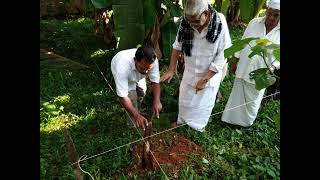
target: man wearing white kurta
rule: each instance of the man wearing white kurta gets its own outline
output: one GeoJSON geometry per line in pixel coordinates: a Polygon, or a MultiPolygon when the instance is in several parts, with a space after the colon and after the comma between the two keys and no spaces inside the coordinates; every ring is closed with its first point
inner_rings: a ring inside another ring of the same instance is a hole
{"type": "MultiPolygon", "coordinates": [[[[154,51],[152,48],[144,47],[137,48],[120,51],[113,58],[111,64],[111,69],[114,79],[116,86],[116,92],[119,97],[121,103],[131,116],[131,120],[135,123],[137,127],[144,128],[147,123],[147,119],[141,115],[140,111],[139,106],[145,94],[147,88],[146,85],[146,77],[147,75],[152,83],[153,99],[153,114],[158,117],[162,107],[160,100],[160,87],[159,80],[160,82],[159,64],[154,51]]],[[[131,124],[129,119],[129,124],[131,124]]]]}
{"type": "Polygon", "coordinates": [[[181,52],[184,54],[185,68],[180,86],[179,103],[179,110],[177,124],[185,123],[192,128],[198,131],[203,132],[207,124],[214,106],[216,97],[220,84],[222,76],[222,70],[226,62],[224,55],[224,49],[231,46],[231,40],[226,20],[223,14],[219,13],[210,6],[206,0],[187,0],[184,12],[184,19],[181,23],[174,43],[169,67],[165,74],[161,77],[160,81],[171,80],[176,67],[178,57],[181,52]]]}
{"type": "MultiPolygon", "coordinates": [[[[260,68],[267,68],[261,56],[253,56],[251,60],[248,56],[252,52],[249,45],[242,50],[234,55],[239,59],[235,74],[236,76],[234,82],[232,91],[222,116],[222,121],[232,124],[248,127],[252,125],[256,118],[265,90],[266,89],[256,90],[255,85],[255,81],[249,78],[249,73],[260,68]]],[[[280,44],[280,0],[270,0],[268,4],[267,15],[263,17],[256,18],[250,21],[243,35],[242,39],[252,37],[264,38],[269,40],[276,44],[280,44]]],[[[280,62],[276,60],[272,53],[268,53],[266,60],[271,70],[280,69],[280,62]]],[[[254,41],[249,44],[254,47],[254,41]]]]}

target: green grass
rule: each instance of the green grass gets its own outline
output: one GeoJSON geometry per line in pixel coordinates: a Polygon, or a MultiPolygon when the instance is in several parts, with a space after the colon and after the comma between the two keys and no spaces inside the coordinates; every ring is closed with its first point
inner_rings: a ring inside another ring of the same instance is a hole
{"type": "MultiPolygon", "coordinates": [[[[87,65],[91,68],[65,68],[47,63],[40,63],[40,154],[40,179],[74,179],[62,131],[63,128],[69,128],[79,156],[86,154],[90,156],[139,139],[138,133],[133,129],[128,129],[126,125],[127,119],[116,99],[116,95],[110,89],[92,61],[96,62],[114,89],[110,67],[110,62],[115,52],[107,50],[103,43],[102,38],[94,35],[92,20],[81,18],[80,19],[63,21],[53,20],[40,22],[40,47],[53,51],[80,63],[87,65]]],[[[175,130],[188,137],[194,142],[203,148],[204,152],[203,156],[192,155],[179,175],[179,179],[231,179],[280,179],[280,136],[272,119],[279,110],[280,102],[271,100],[265,102],[260,109],[256,122],[249,128],[243,128],[226,124],[220,121],[222,113],[211,116],[206,132],[202,133],[197,132],[185,126],[175,130]],[[203,162],[204,157],[209,163],[203,162]]],[[[83,162],[80,167],[89,172],[97,179],[107,179],[121,176],[125,168],[133,164],[131,156],[132,146],[126,146],[122,148],[83,162]]],[[[174,120],[177,114],[178,97],[175,93],[178,86],[177,81],[173,80],[171,84],[161,86],[163,110],[159,117],[174,120]]],[[[212,113],[217,113],[223,111],[232,87],[234,76],[228,76],[221,85],[220,89],[225,99],[216,105],[212,113]]],[[[147,179],[165,179],[162,171],[156,171],[149,174],[147,179]]],[[[242,36],[242,31],[231,29],[231,35],[233,40],[242,36]]],[[[151,100],[150,93],[145,100],[146,110],[150,115],[151,110],[150,106],[151,100]]]]}

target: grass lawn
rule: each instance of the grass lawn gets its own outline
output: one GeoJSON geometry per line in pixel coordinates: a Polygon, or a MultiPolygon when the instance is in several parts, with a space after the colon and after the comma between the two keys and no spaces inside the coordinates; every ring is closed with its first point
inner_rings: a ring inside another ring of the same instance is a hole
{"type": "MultiPolygon", "coordinates": [[[[41,20],[40,25],[40,48],[48,50],[87,66],[81,67],[76,65],[64,66],[63,62],[57,63],[44,59],[40,59],[40,163],[41,167],[40,174],[41,179],[74,179],[72,168],[68,156],[62,129],[68,127],[71,134],[79,156],[86,154],[90,156],[139,139],[139,135],[135,129],[129,129],[126,124],[127,120],[125,113],[117,101],[117,97],[104,80],[95,64],[96,63],[111,85],[115,89],[110,67],[111,60],[115,52],[111,50],[107,50],[103,43],[103,38],[94,35],[93,21],[85,18],[66,20],[41,20]]],[[[178,175],[179,179],[280,179],[280,134],[273,120],[275,115],[280,111],[280,100],[267,100],[262,105],[255,123],[249,128],[243,128],[226,124],[221,121],[221,113],[212,116],[204,133],[197,132],[186,126],[174,130],[174,132],[186,137],[202,148],[204,153],[200,156],[191,155],[178,175]]],[[[131,153],[134,148],[130,145],[80,163],[82,168],[93,175],[95,179],[113,179],[119,177],[125,179],[129,178],[124,170],[134,164],[131,153]]],[[[174,94],[178,86],[177,80],[169,84],[162,84],[161,89],[161,100],[164,108],[160,115],[161,119],[171,119],[176,116],[178,109],[178,97],[174,94]]],[[[216,104],[212,114],[223,111],[232,87],[234,76],[228,76],[223,82],[220,87],[224,100],[216,104]]],[[[145,175],[144,179],[165,179],[164,174],[159,169],[145,175]]],[[[243,31],[236,29],[230,29],[233,40],[241,38],[243,31]]],[[[145,98],[146,112],[150,114],[150,94],[145,98]]],[[[160,66],[162,73],[166,68],[168,62],[161,61],[160,66]]],[[[174,175],[166,172],[167,176],[172,179],[178,178],[174,175]]],[[[133,175],[134,179],[139,179],[139,175],[133,175]]],[[[155,124],[155,130],[160,131],[155,124]]]]}

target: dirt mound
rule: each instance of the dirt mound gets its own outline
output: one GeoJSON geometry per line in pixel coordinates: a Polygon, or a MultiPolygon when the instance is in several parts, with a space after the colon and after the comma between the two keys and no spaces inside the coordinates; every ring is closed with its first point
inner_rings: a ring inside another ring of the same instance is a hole
{"type": "Polygon", "coordinates": [[[143,143],[137,144],[133,147],[133,151],[132,153],[134,162],[133,166],[126,169],[124,173],[128,176],[138,175],[139,176],[145,176],[155,170],[159,169],[158,162],[166,173],[173,175],[177,175],[182,168],[185,163],[188,159],[189,155],[193,153],[200,155],[202,154],[202,150],[199,146],[192,142],[188,139],[182,136],[178,136],[174,131],[169,133],[163,134],[153,137],[149,141],[150,145],[150,149],[152,153],[152,160],[153,168],[149,168],[143,169],[141,163],[142,159],[143,143]]]}
{"type": "Polygon", "coordinates": [[[200,147],[186,138],[184,137],[176,137],[171,146],[165,147],[166,149],[163,151],[161,147],[156,147],[153,143],[151,146],[151,150],[159,163],[162,164],[169,164],[180,165],[183,161],[187,160],[187,156],[191,153],[194,152],[199,154],[203,153],[200,147]]]}

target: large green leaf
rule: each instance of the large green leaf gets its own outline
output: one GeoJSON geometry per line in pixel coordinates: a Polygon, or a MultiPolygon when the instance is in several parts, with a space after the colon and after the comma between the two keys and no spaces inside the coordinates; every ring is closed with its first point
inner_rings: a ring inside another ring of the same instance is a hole
{"type": "Polygon", "coordinates": [[[91,0],[91,1],[95,8],[107,8],[111,6],[113,2],[113,0],[91,0]]]}
{"type": "Polygon", "coordinates": [[[250,20],[254,17],[255,1],[256,0],[240,0],[240,14],[242,21],[244,21],[246,23],[250,22],[250,20]]]}
{"type": "Polygon", "coordinates": [[[257,90],[260,90],[266,88],[270,86],[276,82],[276,78],[272,76],[268,73],[269,69],[267,68],[261,68],[254,71],[252,71],[249,75],[251,80],[252,78],[255,82],[255,86],[257,90]]]}
{"type": "Polygon", "coordinates": [[[221,11],[227,18],[227,12],[230,5],[230,0],[223,0],[221,10],[221,11]]]}
{"type": "Polygon", "coordinates": [[[170,59],[172,49],[172,45],[174,42],[176,37],[177,29],[177,25],[172,21],[170,21],[164,25],[161,29],[162,34],[163,50],[164,58],[166,58],[170,59]]]}
{"type": "Polygon", "coordinates": [[[215,9],[218,9],[216,10],[221,11],[222,3],[221,1],[223,0],[218,0],[214,2],[214,5],[215,9]]]}
{"type": "Polygon", "coordinates": [[[262,38],[263,39],[258,39],[257,38],[256,43],[260,45],[265,45],[271,42],[270,40],[262,38]]]}
{"type": "Polygon", "coordinates": [[[162,0],[162,2],[170,13],[172,17],[178,17],[182,16],[182,11],[183,11],[180,5],[178,4],[173,3],[172,1],[166,0],[162,0]]]}
{"type": "Polygon", "coordinates": [[[160,27],[162,27],[170,21],[173,21],[173,17],[171,16],[169,11],[166,11],[162,18],[162,19],[160,23],[160,27]]]}
{"type": "Polygon", "coordinates": [[[244,23],[249,23],[250,21],[251,20],[258,15],[259,12],[262,8],[266,1],[267,0],[240,0],[240,14],[242,21],[246,22],[244,23]]]}
{"type": "Polygon", "coordinates": [[[156,15],[157,17],[156,10],[156,1],[152,0],[145,0],[143,4],[143,12],[145,27],[147,29],[149,29],[153,27],[155,23],[156,15]]]}
{"type": "Polygon", "coordinates": [[[278,48],[273,51],[273,55],[274,55],[276,60],[280,61],[280,48],[278,48]]]}
{"type": "Polygon", "coordinates": [[[280,54],[277,54],[278,53],[280,53],[280,49],[280,45],[272,43],[270,40],[266,39],[257,39],[256,41],[256,45],[252,47],[251,48],[252,51],[248,57],[251,58],[255,55],[258,55],[263,56],[263,51],[266,55],[267,50],[272,50],[273,54],[275,54],[275,52],[274,51],[278,51],[279,49],[279,52],[276,52],[276,57],[277,58],[281,58],[279,57],[278,56],[280,54]]]}
{"type": "Polygon", "coordinates": [[[263,52],[266,52],[266,50],[264,46],[258,45],[256,45],[252,47],[251,50],[252,51],[249,55],[248,57],[251,58],[256,55],[258,55],[263,56],[263,52]]]}
{"type": "Polygon", "coordinates": [[[267,49],[274,49],[275,50],[280,48],[280,45],[272,43],[272,44],[266,46],[267,49]]]}
{"type": "Polygon", "coordinates": [[[139,44],[142,44],[145,34],[145,28],[143,14],[143,5],[141,1],[142,0],[120,0],[122,1],[118,1],[119,5],[115,4],[112,5],[114,15],[115,31],[116,37],[120,39],[119,42],[117,50],[121,50],[125,49],[134,48],[139,44]]]}
{"type": "Polygon", "coordinates": [[[253,16],[256,17],[261,9],[262,9],[263,6],[266,2],[266,0],[255,0],[255,6],[253,16]]]}
{"type": "Polygon", "coordinates": [[[235,53],[243,49],[249,42],[253,40],[257,39],[259,38],[247,38],[237,41],[235,41],[232,46],[224,50],[224,55],[225,57],[229,57],[235,53]]]}
{"type": "Polygon", "coordinates": [[[170,12],[173,17],[178,17],[182,16],[182,9],[179,4],[171,4],[169,7],[170,12]]]}

